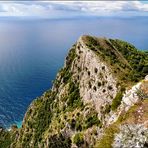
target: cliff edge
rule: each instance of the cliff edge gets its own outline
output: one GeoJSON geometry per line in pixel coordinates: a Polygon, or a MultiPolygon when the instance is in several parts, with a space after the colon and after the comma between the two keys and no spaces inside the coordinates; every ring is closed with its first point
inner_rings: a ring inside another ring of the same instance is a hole
{"type": "Polygon", "coordinates": [[[143,147],[148,145],[148,78],[147,79],[148,71],[148,54],[145,52],[139,51],[132,45],[123,41],[104,38],[99,38],[86,35],[80,37],[76,43],[71,48],[65,60],[63,68],[59,71],[51,89],[47,91],[40,97],[34,100],[29,107],[25,115],[21,129],[14,128],[9,132],[0,131],[6,138],[0,138],[0,145],[5,147],[20,148],[45,147],[49,148],[60,147],[64,148],[89,147],[103,148],[118,147],[137,147],[135,146],[143,147]]]}

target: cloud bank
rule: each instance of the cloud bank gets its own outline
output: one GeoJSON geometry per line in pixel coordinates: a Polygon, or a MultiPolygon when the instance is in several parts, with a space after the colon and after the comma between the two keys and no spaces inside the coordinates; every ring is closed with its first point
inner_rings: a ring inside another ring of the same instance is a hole
{"type": "Polygon", "coordinates": [[[8,1],[0,1],[0,16],[7,16],[30,17],[52,18],[76,17],[81,16],[144,16],[142,15],[148,16],[148,3],[144,3],[140,1],[25,1],[16,1],[12,2],[8,1]]]}

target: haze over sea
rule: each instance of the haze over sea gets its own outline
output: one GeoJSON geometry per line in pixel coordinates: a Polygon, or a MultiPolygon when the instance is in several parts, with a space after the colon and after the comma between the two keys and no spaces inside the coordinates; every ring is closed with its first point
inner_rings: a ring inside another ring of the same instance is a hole
{"type": "Polygon", "coordinates": [[[63,65],[65,57],[69,49],[76,41],[81,35],[86,34],[97,36],[101,36],[111,38],[116,38],[124,40],[129,42],[135,45],[138,49],[147,50],[148,48],[148,42],[147,38],[148,32],[147,25],[148,27],[148,17],[119,18],[99,17],[101,18],[61,19],[52,19],[24,20],[13,18],[0,18],[0,126],[8,127],[15,123],[20,125],[26,110],[32,100],[39,96],[48,89],[52,87],[52,80],[54,80],[57,72],[63,65]]]}

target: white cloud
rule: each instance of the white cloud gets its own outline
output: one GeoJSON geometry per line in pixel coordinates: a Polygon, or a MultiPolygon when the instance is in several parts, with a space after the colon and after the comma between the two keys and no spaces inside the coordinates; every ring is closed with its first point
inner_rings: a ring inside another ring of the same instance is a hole
{"type": "Polygon", "coordinates": [[[0,16],[34,16],[51,18],[58,17],[69,17],[83,15],[107,16],[110,15],[121,15],[119,14],[125,15],[129,15],[127,14],[134,15],[148,15],[148,4],[145,4],[139,1],[42,1],[44,2],[38,1],[30,1],[22,2],[24,1],[16,2],[18,1],[10,2],[6,2],[0,1],[0,16]]]}

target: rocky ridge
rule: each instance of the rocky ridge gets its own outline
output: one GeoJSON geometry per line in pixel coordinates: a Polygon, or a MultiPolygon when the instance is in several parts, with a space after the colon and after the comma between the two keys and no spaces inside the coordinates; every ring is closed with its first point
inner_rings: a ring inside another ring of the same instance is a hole
{"type": "MultiPolygon", "coordinates": [[[[148,82],[147,78],[148,70],[148,57],[146,53],[139,51],[132,45],[122,41],[103,38],[99,38],[88,36],[81,36],[77,42],[73,45],[68,54],[65,61],[64,66],[58,73],[51,90],[47,91],[40,97],[33,101],[26,112],[21,129],[13,129],[8,135],[10,140],[8,145],[13,148],[14,147],[22,148],[27,147],[47,147],[51,148],[58,147],[63,147],[67,148],[72,147],[96,147],[101,148],[116,147],[120,146],[124,147],[129,146],[134,146],[134,141],[132,138],[126,141],[122,141],[122,136],[128,137],[132,131],[139,129],[147,131],[147,124],[148,118],[147,113],[148,111],[146,107],[148,104],[147,97],[148,99],[148,82]],[[130,132],[125,132],[128,126],[130,128],[130,132]]],[[[135,143],[136,144],[142,146],[147,144],[148,140],[147,132],[135,143]]],[[[1,140],[0,145],[5,140],[1,140]]]]}

